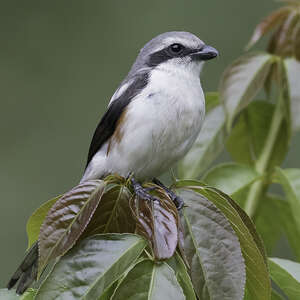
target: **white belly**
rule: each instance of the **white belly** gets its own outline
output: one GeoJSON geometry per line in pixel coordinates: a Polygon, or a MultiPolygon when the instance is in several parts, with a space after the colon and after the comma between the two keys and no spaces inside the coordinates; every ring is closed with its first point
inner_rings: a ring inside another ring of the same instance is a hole
{"type": "Polygon", "coordinates": [[[115,143],[107,156],[106,167],[108,173],[117,173],[123,176],[127,176],[129,172],[134,172],[135,176],[140,180],[152,178],[161,174],[166,171],[175,163],[183,157],[192,146],[201,128],[205,112],[204,96],[200,83],[199,78],[195,77],[184,80],[179,76],[170,76],[166,77],[164,73],[158,71],[152,75],[150,83],[146,89],[128,106],[126,121],[126,125],[123,129],[123,138],[119,143],[115,143]]]}

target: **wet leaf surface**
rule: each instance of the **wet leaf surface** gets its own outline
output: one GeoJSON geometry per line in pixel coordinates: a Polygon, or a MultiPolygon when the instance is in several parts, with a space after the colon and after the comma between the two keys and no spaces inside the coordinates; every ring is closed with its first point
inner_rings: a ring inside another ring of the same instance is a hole
{"type": "Polygon", "coordinates": [[[142,238],[138,236],[130,234],[101,234],[85,239],[79,243],[57,262],[50,274],[43,283],[38,291],[36,300],[64,299],[80,299],[93,300],[98,299],[115,280],[119,279],[122,275],[136,260],[141,254],[146,245],[146,241],[142,238]]]}

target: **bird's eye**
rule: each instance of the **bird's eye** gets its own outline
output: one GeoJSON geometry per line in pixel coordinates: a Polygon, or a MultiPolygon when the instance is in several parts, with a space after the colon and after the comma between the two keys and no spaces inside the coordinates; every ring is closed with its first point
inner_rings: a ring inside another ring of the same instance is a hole
{"type": "Polygon", "coordinates": [[[170,54],[177,55],[183,52],[184,48],[184,46],[180,44],[176,43],[174,44],[172,44],[169,48],[170,52],[172,53],[170,54]]]}

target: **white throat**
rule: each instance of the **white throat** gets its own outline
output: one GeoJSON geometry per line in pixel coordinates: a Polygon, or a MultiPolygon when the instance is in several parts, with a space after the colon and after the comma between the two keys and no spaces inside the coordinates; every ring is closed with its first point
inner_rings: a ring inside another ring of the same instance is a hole
{"type": "Polygon", "coordinates": [[[205,62],[195,62],[197,61],[191,62],[186,62],[185,60],[179,59],[171,59],[161,64],[154,69],[157,69],[171,74],[169,75],[178,76],[188,77],[190,78],[195,77],[199,80],[200,76],[204,63],[205,62]]]}

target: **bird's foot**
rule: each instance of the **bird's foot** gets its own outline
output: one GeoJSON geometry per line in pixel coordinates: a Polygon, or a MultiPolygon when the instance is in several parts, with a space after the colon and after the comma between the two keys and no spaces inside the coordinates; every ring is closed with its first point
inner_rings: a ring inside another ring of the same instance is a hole
{"type": "Polygon", "coordinates": [[[155,178],[153,179],[153,183],[154,183],[158,185],[165,190],[165,191],[171,199],[175,205],[179,212],[183,207],[184,205],[184,202],[182,198],[177,195],[171,190],[165,186],[162,182],[155,178]]]}
{"type": "Polygon", "coordinates": [[[158,201],[159,203],[159,199],[156,197],[149,194],[149,191],[153,190],[155,188],[143,188],[141,184],[137,182],[133,176],[131,176],[130,179],[131,182],[135,193],[138,198],[151,202],[149,201],[158,201]]]}

